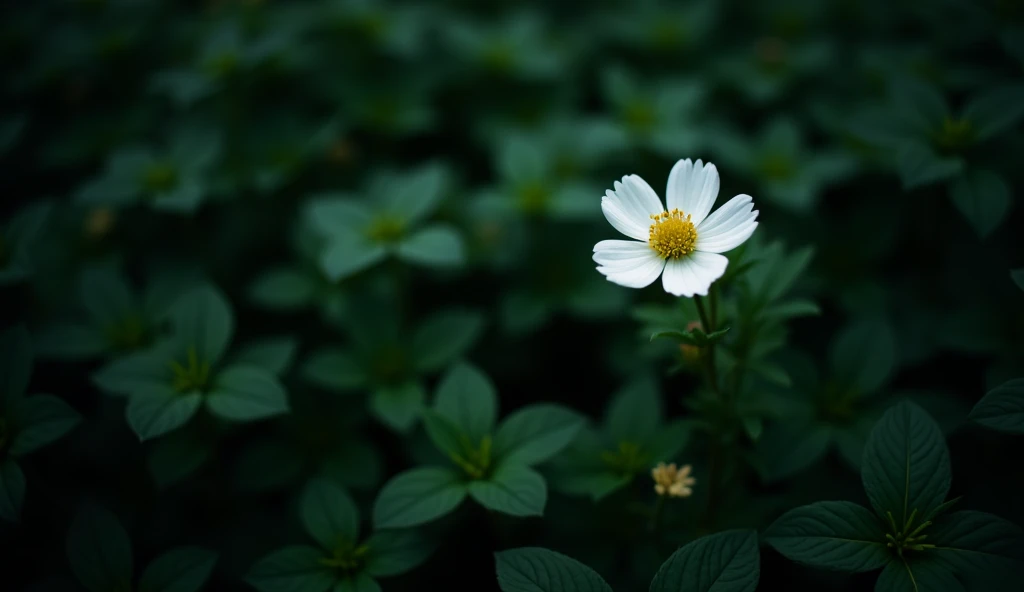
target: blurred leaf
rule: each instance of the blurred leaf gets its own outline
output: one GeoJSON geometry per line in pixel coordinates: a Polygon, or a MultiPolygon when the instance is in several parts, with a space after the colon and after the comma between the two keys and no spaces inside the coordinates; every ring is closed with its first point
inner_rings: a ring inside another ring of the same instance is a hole
{"type": "Polygon", "coordinates": [[[926,558],[909,557],[893,561],[886,565],[878,578],[875,588],[876,592],[916,592],[926,590],[933,590],[945,592],[966,592],[966,588],[960,583],[950,571],[940,564],[926,558]]]}
{"type": "Polygon", "coordinates": [[[509,550],[495,554],[497,569],[498,584],[503,592],[612,592],[612,588],[592,569],[569,557],[543,548],[529,547],[509,550]]]}
{"type": "Polygon", "coordinates": [[[854,503],[841,501],[825,501],[799,507],[785,513],[764,532],[765,541],[789,559],[811,567],[856,572],[876,570],[890,562],[891,557],[885,543],[885,532],[879,519],[867,509],[854,503]]]}
{"type": "Polygon", "coordinates": [[[133,569],[133,556],[131,543],[127,534],[115,516],[107,510],[97,506],[86,506],[77,514],[69,530],[66,543],[68,559],[72,569],[81,585],[92,592],[108,592],[112,590],[128,590],[132,589],[133,569]]]}
{"type": "Polygon", "coordinates": [[[873,393],[886,384],[895,368],[896,360],[896,347],[895,338],[889,325],[881,320],[871,319],[861,319],[854,322],[842,330],[832,343],[829,354],[830,365],[837,379],[846,386],[855,387],[863,394],[873,393]]]}
{"type": "Polygon", "coordinates": [[[242,347],[232,358],[231,364],[255,366],[279,376],[286,372],[291,365],[299,343],[294,338],[288,337],[277,337],[250,343],[242,347]]]}
{"type": "Polygon", "coordinates": [[[1024,84],[1014,84],[990,89],[975,96],[965,105],[963,112],[963,118],[971,124],[976,140],[982,141],[994,136],[1016,125],[1024,115],[1024,84]]]}
{"type": "Polygon", "coordinates": [[[468,486],[469,495],[486,508],[505,514],[516,516],[542,516],[547,498],[547,490],[545,481],[539,474],[523,465],[502,463],[487,480],[472,480],[468,486]]]}
{"type": "Polygon", "coordinates": [[[278,310],[296,310],[311,304],[315,295],[317,286],[313,278],[298,269],[290,268],[278,268],[267,271],[259,277],[249,288],[249,297],[255,303],[266,308],[278,310]]]}
{"type": "Polygon", "coordinates": [[[207,408],[215,415],[224,419],[235,421],[250,421],[262,419],[288,412],[289,406],[286,392],[270,371],[254,366],[235,365],[221,371],[216,378],[211,390],[206,397],[207,408]]]}
{"type": "Polygon", "coordinates": [[[775,482],[792,476],[810,467],[822,459],[827,452],[832,441],[831,431],[829,427],[816,423],[783,423],[774,425],[767,429],[760,439],[757,446],[757,455],[763,469],[763,476],[767,482],[775,482]]]}
{"type": "Polygon", "coordinates": [[[385,247],[360,237],[342,236],[332,240],[322,254],[320,260],[321,268],[326,276],[332,281],[337,281],[346,278],[371,267],[383,261],[387,256],[387,251],[385,247]]]}
{"type": "Polygon", "coordinates": [[[334,572],[321,562],[323,555],[319,550],[306,546],[291,546],[273,552],[254,565],[245,578],[246,582],[261,592],[294,592],[298,590],[313,592],[325,592],[333,586],[336,579],[334,572]]]}
{"type": "Polygon", "coordinates": [[[165,434],[180,427],[189,421],[200,408],[203,398],[199,392],[177,393],[168,386],[158,389],[152,389],[135,394],[129,399],[126,411],[127,421],[140,440],[148,440],[165,434]]]}
{"type": "Polygon", "coordinates": [[[991,429],[1011,433],[1024,434],[1024,379],[1015,379],[1007,382],[990,391],[974,406],[969,415],[970,419],[991,429]]]}
{"type": "Polygon", "coordinates": [[[642,443],[647,442],[654,436],[662,421],[662,408],[661,395],[654,380],[647,378],[633,381],[620,390],[612,399],[608,406],[605,416],[605,421],[608,431],[617,442],[625,442],[642,443]]]}
{"type": "Polygon", "coordinates": [[[397,249],[398,257],[409,263],[428,266],[445,267],[461,265],[465,259],[465,248],[460,234],[453,228],[447,225],[437,224],[418,231],[400,243],[397,249]]]}
{"type": "Polygon", "coordinates": [[[1019,569],[1024,566],[1024,532],[1016,525],[991,514],[974,511],[960,511],[938,517],[928,532],[929,540],[936,547],[930,551],[942,564],[951,568],[958,574],[968,575],[1007,566],[1019,569]]]}
{"type": "Polygon", "coordinates": [[[0,363],[2,370],[0,374],[0,405],[24,395],[31,375],[33,362],[31,341],[28,332],[24,327],[19,325],[0,334],[0,363]]]}
{"type": "Polygon", "coordinates": [[[20,515],[25,493],[25,478],[23,472],[13,459],[0,460],[0,518],[12,522],[16,522],[20,515]]]}
{"type": "Polygon", "coordinates": [[[308,381],[325,389],[343,391],[361,388],[368,383],[368,376],[360,361],[350,352],[335,348],[326,348],[315,351],[307,360],[302,368],[302,375],[308,381]]]}
{"type": "Polygon", "coordinates": [[[448,514],[461,504],[468,492],[458,473],[451,469],[431,468],[420,468],[404,472],[391,479],[381,490],[374,505],[373,514],[374,525],[376,529],[404,528],[426,523],[448,514]]]}
{"type": "Polygon", "coordinates": [[[475,444],[484,437],[491,434],[496,423],[498,397],[493,385],[486,375],[473,366],[461,363],[452,367],[442,379],[437,389],[434,402],[434,410],[449,420],[475,444]]]}
{"type": "Polygon", "coordinates": [[[8,419],[14,427],[14,437],[7,452],[14,457],[30,453],[63,437],[81,421],[81,416],[61,399],[48,395],[36,395],[12,401],[8,419]]]}
{"type": "Polygon", "coordinates": [[[583,424],[583,418],[573,411],[562,406],[551,404],[535,404],[518,410],[509,415],[500,425],[495,436],[494,445],[494,456],[500,464],[520,464],[531,465],[539,463],[555,455],[571,442],[583,424]]]}
{"type": "Polygon", "coordinates": [[[700,538],[687,544],[671,555],[658,571],[651,584],[650,592],[675,592],[682,590],[697,592],[753,592],[757,587],[760,574],[760,560],[756,532],[749,530],[730,530],[700,538]]]}
{"type": "Polygon", "coordinates": [[[470,440],[468,435],[449,417],[433,410],[427,409],[423,415],[423,425],[431,441],[438,450],[450,457],[461,457],[466,446],[470,446],[478,440],[470,440]]]}
{"type": "Polygon", "coordinates": [[[329,554],[335,549],[346,543],[353,544],[359,540],[359,514],[354,502],[344,490],[326,479],[318,478],[310,481],[303,490],[300,505],[302,521],[306,530],[321,546],[329,554]]]}
{"type": "Polygon", "coordinates": [[[234,317],[229,302],[219,290],[211,286],[202,286],[184,294],[172,307],[169,314],[175,335],[183,348],[195,348],[200,361],[213,365],[220,360],[230,343],[234,330],[234,317]]]}
{"type": "Polygon", "coordinates": [[[417,328],[412,340],[412,350],[417,369],[424,372],[437,370],[460,356],[470,348],[481,335],[484,324],[483,316],[476,312],[467,310],[449,310],[436,313],[430,317],[417,328]]]}
{"type": "Polygon", "coordinates": [[[920,143],[908,143],[903,145],[896,155],[896,165],[902,180],[903,186],[906,190],[950,179],[961,173],[964,167],[963,161],[958,158],[947,158],[939,156],[929,147],[920,143]]]}
{"type": "Polygon", "coordinates": [[[163,489],[180,481],[192,474],[207,462],[212,454],[209,448],[189,430],[183,430],[161,439],[155,443],[147,461],[148,469],[158,488],[163,489]]]}
{"type": "Polygon", "coordinates": [[[888,410],[872,431],[864,451],[862,475],[865,491],[878,516],[884,519],[890,511],[897,525],[908,525],[911,514],[927,515],[944,501],[948,493],[951,480],[951,470],[948,450],[939,428],[928,414],[912,403],[902,402],[888,410]]]}
{"type": "Polygon", "coordinates": [[[423,411],[426,395],[423,386],[417,382],[411,382],[393,387],[380,387],[372,393],[370,399],[370,407],[375,416],[386,425],[399,432],[405,432],[412,428],[423,411]]]}
{"type": "Polygon", "coordinates": [[[950,187],[950,196],[955,206],[969,221],[980,238],[986,237],[1001,224],[1008,214],[1011,204],[1010,189],[1000,176],[988,171],[970,171],[957,179],[950,187]]]}
{"type": "Polygon", "coordinates": [[[1019,269],[1015,269],[1010,271],[1011,278],[1016,285],[1022,290],[1024,290],[1024,267],[1019,269]]]}
{"type": "Polygon", "coordinates": [[[433,546],[415,531],[385,530],[371,536],[366,543],[369,549],[366,559],[366,572],[374,577],[388,577],[402,574],[416,567],[426,560],[433,550],[433,546]]]}
{"type": "Polygon", "coordinates": [[[169,551],[156,558],[144,571],[139,581],[139,592],[196,592],[202,588],[212,573],[217,560],[217,553],[197,547],[184,547],[169,551]]]}

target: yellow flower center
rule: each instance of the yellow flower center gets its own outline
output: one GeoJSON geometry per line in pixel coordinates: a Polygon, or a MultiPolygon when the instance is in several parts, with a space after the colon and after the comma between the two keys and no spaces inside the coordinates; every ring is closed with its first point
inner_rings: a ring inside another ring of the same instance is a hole
{"type": "Polygon", "coordinates": [[[649,238],[649,245],[664,259],[672,258],[677,259],[694,252],[697,239],[697,234],[695,226],[691,220],[691,216],[677,209],[650,216],[654,223],[650,225],[649,238]]]}

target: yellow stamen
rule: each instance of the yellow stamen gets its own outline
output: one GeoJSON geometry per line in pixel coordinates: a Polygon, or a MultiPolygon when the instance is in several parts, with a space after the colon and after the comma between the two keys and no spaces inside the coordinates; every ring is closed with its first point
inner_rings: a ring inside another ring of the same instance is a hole
{"type": "Polygon", "coordinates": [[[677,209],[650,216],[654,223],[650,226],[649,239],[649,245],[664,259],[672,258],[677,259],[694,252],[697,239],[697,234],[695,226],[691,220],[691,216],[677,209]]]}
{"type": "Polygon", "coordinates": [[[690,476],[692,466],[686,465],[677,468],[676,463],[666,464],[661,461],[652,471],[652,476],[655,482],[655,491],[660,496],[681,497],[689,497],[692,493],[692,487],[696,482],[694,478],[690,476]]]}

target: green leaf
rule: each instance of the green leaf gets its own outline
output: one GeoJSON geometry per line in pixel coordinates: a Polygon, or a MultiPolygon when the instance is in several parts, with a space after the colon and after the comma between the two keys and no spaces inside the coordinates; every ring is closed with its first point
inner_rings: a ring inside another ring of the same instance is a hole
{"type": "Polygon", "coordinates": [[[465,248],[461,236],[455,228],[442,224],[436,224],[420,230],[399,244],[397,251],[398,257],[407,262],[415,264],[436,267],[448,267],[461,265],[465,259],[465,248]]]}
{"type": "Polygon", "coordinates": [[[986,571],[1009,567],[1024,570],[1024,531],[1014,524],[996,516],[982,512],[972,511],[960,511],[938,517],[926,532],[928,536],[927,542],[936,546],[928,551],[930,555],[960,575],[982,574],[986,571]]]}
{"type": "Polygon", "coordinates": [[[612,592],[612,588],[592,569],[574,559],[547,549],[532,547],[526,547],[495,553],[498,583],[503,592],[612,592]]]}
{"type": "Polygon", "coordinates": [[[967,219],[979,237],[984,238],[991,234],[1005,219],[1010,209],[1012,200],[1009,187],[1002,177],[992,172],[983,170],[972,170],[959,177],[950,187],[949,192],[950,197],[956,207],[967,219]]]}
{"type": "Polygon", "coordinates": [[[201,362],[205,362],[214,365],[218,362],[230,343],[234,329],[234,317],[229,303],[222,293],[213,286],[205,285],[194,289],[181,296],[171,308],[169,315],[175,336],[181,346],[185,348],[194,347],[201,362]]]}
{"type": "Polygon", "coordinates": [[[965,106],[963,112],[963,118],[970,123],[976,140],[980,141],[985,140],[1011,128],[1019,122],[1024,115],[1024,84],[1014,84],[991,89],[972,98],[965,106]]]}
{"type": "Polygon", "coordinates": [[[830,349],[830,365],[837,379],[845,386],[857,388],[861,394],[870,394],[882,387],[889,379],[894,370],[896,361],[896,347],[895,338],[889,325],[883,321],[874,319],[863,319],[846,326],[835,339],[830,349]]]}
{"type": "Polygon", "coordinates": [[[79,278],[78,291],[83,305],[95,325],[105,328],[122,322],[126,317],[138,313],[139,306],[132,288],[125,277],[117,268],[110,265],[102,265],[85,269],[79,278]]]}
{"type": "Polygon", "coordinates": [[[113,590],[132,590],[133,558],[131,543],[127,534],[115,516],[107,510],[97,506],[87,506],[80,511],[74,520],[67,535],[66,545],[68,558],[72,569],[80,583],[91,592],[109,592],[113,590]]]}
{"type": "Polygon", "coordinates": [[[918,516],[928,515],[946,499],[951,481],[951,471],[949,453],[939,427],[926,412],[910,402],[901,402],[888,410],[873,428],[865,448],[862,466],[862,479],[867,496],[879,517],[885,520],[887,512],[891,512],[896,523],[901,529],[915,510],[918,516]]]}
{"type": "Polygon", "coordinates": [[[33,364],[32,353],[32,343],[28,332],[24,326],[19,325],[0,334],[0,404],[24,395],[30,379],[33,364]]]}
{"type": "Polygon", "coordinates": [[[27,454],[60,439],[81,421],[81,416],[61,399],[48,395],[35,395],[15,400],[11,403],[9,420],[12,424],[15,432],[8,453],[15,456],[27,454]]]}
{"type": "Polygon", "coordinates": [[[551,404],[535,404],[523,408],[511,414],[502,422],[497,431],[494,442],[494,456],[503,464],[518,464],[533,465],[544,461],[558,453],[570,443],[584,423],[583,418],[575,412],[562,406],[551,404]]]}
{"type": "Polygon", "coordinates": [[[26,484],[24,474],[16,462],[11,458],[0,460],[0,518],[12,522],[18,521],[24,498],[26,484]]]}
{"type": "Polygon", "coordinates": [[[432,315],[417,328],[412,340],[412,352],[416,369],[421,372],[427,372],[437,370],[463,354],[477,341],[483,331],[484,319],[480,313],[467,310],[450,310],[432,315]]]}
{"type": "Polygon", "coordinates": [[[926,558],[905,558],[895,559],[886,565],[875,584],[875,592],[967,592],[964,587],[948,569],[926,558]]]}
{"type": "Polygon", "coordinates": [[[355,504],[351,498],[342,488],[324,478],[315,478],[308,483],[302,494],[300,508],[303,525],[308,533],[326,550],[328,555],[341,544],[358,542],[359,530],[359,514],[355,504]]]}
{"type": "Polygon", "coordinates": [[[154,443],[152,450],[147,460],[147,467],[158,488],[163,489],[178,482],[192,474],[210,459],[211,453],[210,447],[191,430],[180,430],[154,443]]]}
{"type": "Polygon", "coordinates": [[[126,411],[126,416],[129,424],[141,441],[157,437],[176,429],[188,422],[198,410],[203,400],[201,393],[176,393],[168,387],[154,389],[132,396],[129,400],[126,411]]]}
{"type": "Polygon", "coordinates": [[[386,210],[393,215],[399,216],[411,223],[415,223],[427,217],[436,210],[445,193],[448,177],[446,168],[439,163],[433,162],[419,167],[411,172],[386,179],[381,188],[382,197],[386,210]]]}
{"type": "Polygon", "coordinates": [[[812,567],[852,572],[874,571],[889,562],[890,558],[885,542],[885,532],[879,519],[869,510],[859,505],[844,501],[827,501],[814,503],[790,510],[777,519],[764,533],[765,541],[789,559],[812,567]]]}
{"type": "Polygon", "coordinates": [[[367,573],[374,577],[386,577],[399,575],[412,569],[424,562],[433,550],[433,546],[418,533],[408,530],[383,530],[372,535],[366,542],[369,549],[366,559],[365,568],[367,573]]]}
{"type": "Polygon", "coordinates": [[[1011,270],[1010,275],[1013,282],[1022,290],[1024,290],[1024,268],[1017,269],[1011,270]]]}
{"type": "Polygon", "coordinates": [[[801,299],[795,299],[769,306],[764,310],[763,315],[768,318],[787,319],[809,316],[817,316],[821,314],[820,307],[813,301],[801,299]]]}
{"type": "Polygon", "coordinates": [[[497,395],[493,385],[487,376],[474,366],[462,362],[451,368],[441,380],[436,393],[433,409],[451,421],[475,443],[493,432],[497,417],[497,395]]]}
{"type": "Polygon", "coordinates": [[[615,395],[609,404],[605,417],[605,422],[608,432],[616,442],[644,443],[650,441],[658,429],[662,421],[663,413],[661,395],[655,381],[649,377],[632,382],[615,395]]]}
{"type": "Polygon", "coordinates": [[[94,357],[106,352],[109,345],[105,336],[95,327],[80,324],[68,323],[60,323],[46,326],[34,333],[35,352],[41,357],[48,357],[60,359],[71,360],[94,357]]]}
{"type": "Polygon", "coordinates": [[[320,561],[324,556],[320,550],[307,546],[290,546],[271,553],[254,565],[244,580],[261,592],[325,592],[331,589],[336,579],[334,572],[320,561]]]}
{"type": "Polygon", "coordinates": [[[411,527],[437,519],[449,513],[461,504],[467,494],[467,489],[459,474],[453,470],[430,467],[410,470],[400,474],[389,481],[381,490],[374,505],[373,515],[375,529],[411,527]]]}
{"type": "Polygon", "coordinates": [[[1013,379],[988,392],[974,407],[969,414],[970,419],[980,424],[992,429],[1009,433],[1024,434],[1024,379],[1013,379]]]}
{"type": "Polygon", "coordinates": [[[350,352],[341,349],[329,348],[316,351],[308,358],[302,368],[302,374],[307,381],[325,389],[343,391],[357,389],[365,386],[368,380],[368,375],[358,358],[350,352]]]}
{"type": "Polygon", "coordinates": [[[760,438],[756,451],[765,481],[770,483],[782,480],[808,469],[824,457],[832,441],[832,434],[829,427],[816,422],[806,423],[793,423],[787,422],[771,426],[760,438]]]}
{"type": "Polygon", "coordinates": [[[255,366],[279,376],[286,372],[291,365],[298,347],[298,342],[292,337],[279,337],[266,339],[248,344],[240,349],[232,358],[231,363],[244,365],[255,366]]]}
{"type": "Polygon", "coordinates": [[[313,302],[317,289],[317,285],[313,277],[299,269],[287,268],[278,268],[266,272],[258,278],[250,287],[248,293],[250,300],[262,307],[275,310],[293,311],[309,305],[313,302]]]}
{"type": "Polygon", "coordinates": [[[328,236],[341,237],[363,234],[371,223],[373,213],[366,205],[339,193],[317,194],[311,197],[305,212],[306,217],[313,227],[321,233],[328,236]]]}
{"type": "Polygon", "coordinates": [[[209,578],[217,561],[217,553],[197,547],[183,547],[166,552],[151,562],[140,577],[138,592],[198,592],[209,578]]]}
{"type": "Polygon", "coordinates": [[[698,327],[688,331],[681,331],[673,330],[656,332],[651,337],[651,341],[660,338],[671,338],[683,343],[700,347],[706,347],[721,340],[731,327],[727,327],[710,333],[706,333],[698,327]]]}
{"type": "Polygon", "coordinates": [[[479,443],[470,440],[468,435],[453,421],[446,416],[432,410],[426,410],[423,415],[423,423],[428,436],[437,449],[450,457],[464,454],[466,447],[479,443]]]}
{"type": "Polygon", "coordinates": [[[912,78],[900,77],[890,83],[890,92],[899,113],[911,123],[920,131],[925,132],[932,131],[942,124],[943,120],[949,116],[950,110],[947,102],[938,89],[931,85],[912,78]]]}
{"type": "Polygon", "coordinates": [[[382,387],[373,392],[370,399],[370,408],[374,415],[384,424],[401,433],[406,432],[411,429],[423,412],[426,395],[422,384],[414,381],[394,387],[382,387]]]}
{"type": "Polygon", "coordinates": [[[904,188],[910,189],[949,179],[960,173],[964,167],[964,162],[958,158],[944,158],[935,153],[929,146],[918,143],[908,143],[901,148],[896,156],[896,163],[904,188]]]}
{"type": "Polygon", "coordinates": [[[206,397],[207,408],[215,415],[227,420],[238,421],[253,421],[289,412],[287,393],[275,377],[270,372],[259,367],[238,365],[229,367],[218,374],[211,390],[206,397]]]}
{"type": "Polygon", "coordinates": [[[104,391],[119,396],[131,396],[136,393],[169,388],[173,381],[173,373],[171,369],[171,358],[160,351],[155,350],[132,354],[109,363],[93,375],[93,382],[104,391]]]}
{"type": "Polygon", "coordinates": [[[699,538],[676,551],[659,569],[650,586],[650,592],[678,592],[682,590],[689,592],[753,592],[757,586],[760,574],[760,566],[757,533],[751,530],[731,530],[699,538]]]}
{"type": "Polygon", "coordinates": [[[360,236],[344,236],[333,239],[322,254],[320,260],[321,271],[332,281],[337,281],[352,276],[377,264],[384,260],[387,256],[388,251],[383,245],[375,244],[360,236]]]}
{"type": "Polygon", "coordinates": [[[544,478],[534,471],[524,466],[515,464],[501,464],[487,480],[476,480],[469,483],[468,490],[471,497],[488,509],[514,516],[542,516],[547,498],[547,490],[544,478]]]}

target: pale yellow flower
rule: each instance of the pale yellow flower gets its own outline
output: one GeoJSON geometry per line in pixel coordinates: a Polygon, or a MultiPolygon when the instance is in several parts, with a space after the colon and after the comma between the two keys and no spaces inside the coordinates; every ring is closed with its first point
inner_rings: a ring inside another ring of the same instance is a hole
{"type": "Polygon", "coordinates": [[[688,464],[678,468],[675,463],[668,464],[661,462],[652,469],[652,476],[655,482],[654,489],[659,496],[682,497],[689,497],[692,493],[692,487],[696,481],[690,475],[692,467],[688,464]]]}

